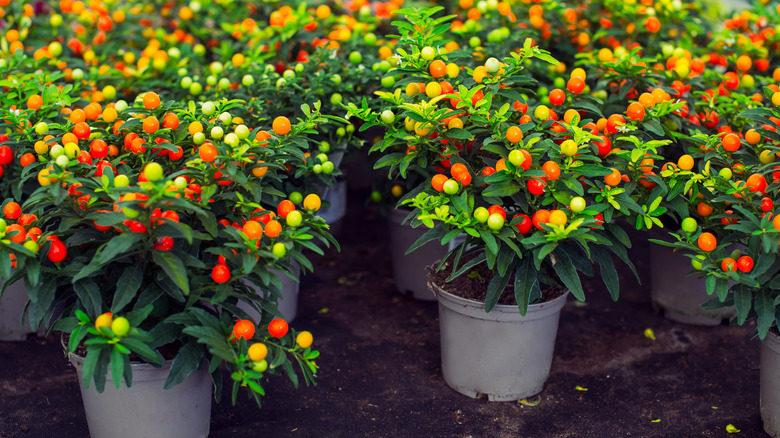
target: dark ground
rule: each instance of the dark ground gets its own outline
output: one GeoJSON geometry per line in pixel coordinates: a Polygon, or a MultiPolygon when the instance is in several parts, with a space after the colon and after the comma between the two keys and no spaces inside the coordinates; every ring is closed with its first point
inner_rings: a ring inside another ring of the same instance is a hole
{"type": "MultiPolygon", "coordinates": [[[[322,353],[317,387],[295,389],[284,377],[269,380],[262,410],[241,395],[235,408],[225,401],[213,407],[211,437],[258,436],[344,437],[724,437],[729,422],[742,431],[736,437],[764,437],[759,411],[759,341],[750,339],[753,327],[699,327],[677,324],[653,313],[648,286],[647,242],[636,242],[632,253],[644,283],[640,287],[632,275],[622,275],[621,301],[613,303],[598,283],[589,282],[589,300],[585,306],[575,306],[571,297],[563,310],[551,372],[538,405],[532,407],[513,402],[490,403],[485,399],[470,399],[451,390],[441,379],[437,303],[417,301],[397,293],[393,286],[385,221],[361,204],[366,194],[351,193],[348,213],[341,232],[342,251],[314,261],[317,269],[302,282],[298,316],[293,326],[314,332],[316,346],[322,353]],[[642,332],[650,327],[658,339],[648,340],[642,332]]],[[[74,370],[66,361],[58,340],[32,337],[22,343],[0,342],[0,437],[88,437],[88,430],[74,370]]]]}

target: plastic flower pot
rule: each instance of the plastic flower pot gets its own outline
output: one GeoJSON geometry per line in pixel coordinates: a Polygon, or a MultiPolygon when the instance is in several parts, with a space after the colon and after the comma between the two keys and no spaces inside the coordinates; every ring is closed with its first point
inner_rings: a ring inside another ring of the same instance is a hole
{"type": "Polygon", "coordinates": [[[20,280],[7,287],[0,298],[0,341],[16,341],[25,340],[28,334],[34,332],[28,325],[21,322],[21,317],[24,311],[28,298],[24,282],[20,280]]]}
{"type": "Polygon", "coordinates": [[[410,211],[401,209],[394,209],[389,212],[388,219],[393,277],[397,291],[404,293],[412,293],[415,299],[430,301],[437,300],[427,286],[427,273],[425,268],[446,255],[448,248],[435,241],[429,242],[407,255],[406,252],[416,240],[424,234],[428,229],[424,227],[413,228],[411,225],[402,223],[410,211]]]}
{"type": "Polygon", "coordinates": [[[672,320],[688,324],[701,325],[718,325],[725,319],[729,319],[736,315],[735,308],[729,307],[707,310],[701,309],[701,305],[713,298],[707,294],[704,280],[689,274],[691,267],[690,259],[678,252],[674,252],[671,248],[651,243],[650,247],[651,269],[651,297],[653,305],[656,309],[662,310],[665,317],[672,320]]]}
{"type": "Polygon", "coordinates": [[[326,221],[331,227],[331,233],[338,236],[341,226],[341,221],[346,214],[347,202],[347,185],[346,180],[337,181],[334,186],[328,188],[323,197],[323,203],[327,202],[331,204],[328,208],[324,207],[319,210],[318,215],[326,221]]]}
{"type": "MultiPolygon", "coordinates": [[[[282,281],[281,297],[278,301],[278,308],[284,318],[288,323],[293,321],[297,315],[298,299],[300,288],[300,269],[296,263],[295,266],[297,276],[295,280],[280,272],[273,270],[274,274],[282,281]]],[[[259,312],[243,301],[238,303],[238,307],[247,312],[254,321],[260,321],[261,316],[259,312]]],[[[249,282],[245,283],[262,295],[259,287],[249,282]]]]}
{"type": "Polygon", "coordinates": [[[780,371],[780,337],[771,330],[762,342],[760,358],[760,407],[761,417],[763,421],[764,429],[771,437],[780,437],[780,371]]]}
{"type": "Polygon", "coordinates": [[[431,282],[430,287],[438,299],[439,309],[442,367],[443,378],[448,385],[459,393],[475,398],[484,393],[490,401],[509,401],[522,399],[536,394],[541,391],[550,371],[560,315],[569,293],[565,293],[551,301],[530,305],[525,316],[521,315],[516,305],[496,305],[490,313],[485,312],[484,303],[462,298],[445,291],[431,282]]]}
{"type": "Polygon", "coordinates": [[[210,427],[212,392],[212,380],[205,363],[179,384],[167,390],[163,389],[172,361],[168,361],[160,369],[148,364],[132,363],[132,384],[129,388],[123,383],[119,390],[114,386],[109,373],[104,391],[98,394],[93,381],[88,389],[84,389],[82,367],[84,358],[71,353],[68,358],[76,368],[91,438],[112,438],[116,437],[131,438],[163,437],[170,438],[204,438],[208,436],[210,427]]]}

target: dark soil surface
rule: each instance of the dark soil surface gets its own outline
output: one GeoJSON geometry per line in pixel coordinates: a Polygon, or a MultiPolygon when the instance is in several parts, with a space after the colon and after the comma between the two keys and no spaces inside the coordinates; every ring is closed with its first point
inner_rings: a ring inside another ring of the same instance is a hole
{"type": "MultiPolygon", "coordinates": [[[[351,193],[348,215],[341,227],[342,251],[315,260],[316,270],[302,281],[298,316],[293,326],[314,332],[316,346],[321,352],[318,386],[295,389],[284,377],[269,380],[262,410],[242,395],[236,407],[225,401],[212,407],[211,437],[259,436],[310,437],[725,437],[728,423],[737,427],[742,437],[765,437],[759,413],[759,341],[750,339],[754,327],[704,327],[685,325],[668,320],[652,311],[649,292],[648,242],[636,242],[632,254],[640,273],[642,286],[623,268],[621,300],[614,304],[603,287],[596,281],[587,282],[588,300],[583,306],[570,298],[563,310],[551,372],[537,406],[468,398],[447,387],[441,376],[437,304],[401,295],[394,290],[385,221],[362,203],[366,193],[351,193]],[[643,335],[647,328],[654,330],[655,341],[643,335]]],[[[25,342],[0,342],[0,437],[88,437],[88,430],[74,369],[66,362],[57,336],[47,340],[32,336],[25,342]]]]}

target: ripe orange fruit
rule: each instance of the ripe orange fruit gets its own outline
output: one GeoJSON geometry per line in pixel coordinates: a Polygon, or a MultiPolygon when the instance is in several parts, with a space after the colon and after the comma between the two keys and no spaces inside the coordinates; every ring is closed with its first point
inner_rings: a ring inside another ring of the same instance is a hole
{"type": "Polygon", "coordinates": [[[263,234],[263,230],[261,225],[258,221],[250,220],[245,223],[242,229],[244,233],[249,239],[253,240],[261,238],[263,234]]]}
{"type": "Polygon", "coordinates": [[[514,144],[520,142],[523,137],[523,133],[521,129],[516,126],[510,126],[506,132],[506,137],[508,141],[514,144]]]}
{"type": "Polygon", "coordinates": [[[433,188],[433,189],[437,191],[438,192],[442,192],[444,183],[449,179],[446,175],[442,174],[437,174],[432,177],[431,183],[433,188]]]}
{"type": "Polygon", "coordinates": [[[233,336],[237,338],[243,338],[249,340],[254,336],[255,332],[255,326],[253,322],[249,320],[245,320],[239,319],[235,324],[233,330],[233,336]]]}
{"type": "Polygon", "coordinates": [[[144,94],[143,100],[143,104],[146,109],[151,110],[158,108],[160,105],[160,98],[158,94],[154,92],[149,91],[144,94]]]}
{"type": "Polygon", "coordinates": [[[155,133],[159,128],[160,123],[158,119],[154,116],[147,116],[143,122],[143,128],[144,132],[149,133],[155,133]]]}
{"type": "Polygon", "coordinates": [[[21,215],[21,206],[17,203],[12,201],[7,203],[3,208],[3,212],[6,218],[13,220],[18,219],[21,215]]]}
{"type": "Polygon", "coordinates": [[[605,176],[604,177],[605,184],[606,184],[610,186],[617,186],[620,182],[622,178],[622,177],[621,173],[617,170],[618,169],[612,168],[612,173],[605,176]]]}
{"type": "Polygon", "coordinates": [[[199,147],[198,154],[201,159],[206,162],[212,162],[216,159],[218,152],[216,148],[213,144],[209,143],[204,143],[199,147]]]}
{"type": "Polygon", "coordinates": [[[15,243],[22,244],[26,239],[26,231],[21,225],[17,224],[9,224],[6,228],[5,232],[7,237],[10,241],[15,243]]]}
{"type": "Polygon", "coordinates": [[[284,116],[279,116],[274,119],[272,124],[272,128],[274,132],[278,135],[285,135],[289,133],[291,129],[291,125],[289,119],[284,116]]]}
{"type": "Polygon", "coordinates": [[[297,209],[291,200],[285,199],[280,202],[277,208],[277,212],[280,217],[286,218],[288,214],[297,209]]]}
{"type": "Polygon", "coordinates": [[[717,240],[713,234],[708,232],[703,232],[697,240],[698,247],[702,250],[706,252],[710,252],[710,251],[714,250],[717,245],[717,240]]]}
{"type": "Polygon", "coordinates": [[[30,96],[27,101],[27,108],[31,110],[38,110],[43,104],[43,100],[41,96],[37,94],[30,96]]]}
{"type": "Polygon", "coordinates": [[[318,211],[321,206],[321,201],[320,197],[316,194],[310,194],[305,197],[303,201],[303,205],[306,210],[313,211],[318,211]]]}
{"type": "Polygon", "coordinates": [[[270,220],[265,226],[265,234],[270,238],[275,238],[281,233],[282,229],[281,223],[275,220],[270,220]]]}

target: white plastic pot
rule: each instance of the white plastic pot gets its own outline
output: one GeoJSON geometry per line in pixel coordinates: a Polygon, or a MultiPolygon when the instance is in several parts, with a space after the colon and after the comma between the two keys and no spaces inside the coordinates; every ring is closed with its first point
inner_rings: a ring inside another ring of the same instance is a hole
{"type": "MultiPolygon", "coordinates": [[[[300,288],[300,269],[297,264],[295,266],[297,274],[296,280],[278,271],[272,271],[282,281],[281,297],[278,301],[278,308],[284,318],[288,323],[293,321],[297,315],[298,299],[300,288]]],[[[238,307],[246,311],[255,322],[260,321],[261,314],[245,302],[239,302],[238,307]]],[[[262,296],[261,289],[257,286],[247,281],[245,283],[251,288],[255,290],[258,294],[262,296]]]]}
{"type": "Polygon", "coordinates": [[[439,313],[442,363],[442,374],[446,383],[459,393],[475,398],[484,393],[490,401],[508,401],[522,399],[540,393],[549,374],[560,315],[569,293],[562,295],[548,302],[530,305],[525,316],[520,315],[517,305],[496,305],[490,313],[486,313],[483,303],[459,297],[445,291],[433,283],[429,283],[439,302],[439,313]]]}
{"type": "Polygon", "coordinates": [[[76,368],[91,438],[204,438],[208,436],[210,427],[212,391],[212,380],[205,363],[197,370],[193,372],[181,383],[168,390],[163,389],[172,361],[167,361],[163,367],[156,368],[148,364],[132,363],[132,383],[130,389],[123,384],[118,390],[114,385],[109,374],[103,393],[98,393],[94,387],[94,381],[87,390],[83,384],[83,358],[74,354],[69,354],[70,361],[76,368]]]}
{"type": "Polygon", "coordinates": [[[776,438],[780,437],[780,337],[770,331],[767,336],[762,342],[760,358],[760,407],[761,417],[763,421],[764,429],[770,436],[776,438]]]}
{"type": "Polygon", "coordinates": [[[20,323],[21,317],[28,299],[26,289],[22,280],[9,285],[0,298],[0,341],[16,341],[25,340],[28,334],[34,332],[27,323],[20,323]]]}
{"type": "Polygon", "coordinates": [[[435,297],[428,288],[426,267],[443,258],[448,252],[448,248],[435,241],[429,242],[407,255],[405,253],[418,238],[422,236],[428,229],[424,227],[414,228],[407,224],[403,224],[403,221],[410,212],[409,210],[395,209],[390,211],[388,218],[393,277],[397,291],[403,293],[412,293],[415,298],[420,300],[435,301],[435,297]]]}
{"type": "Polygon", "coordinates": [[[663,310],[664,317],[683,323],[699,325],[718,325],[725,319],[729,319],[736,315],[735,307],[728,307],[709,310],[701,309],[701,305],[713,298],[706,293],[705,280],[689,274],[691,267],[690,259],[666,246],[650,243],[651,276],[651,297],[654,307],[663,310]]]}

